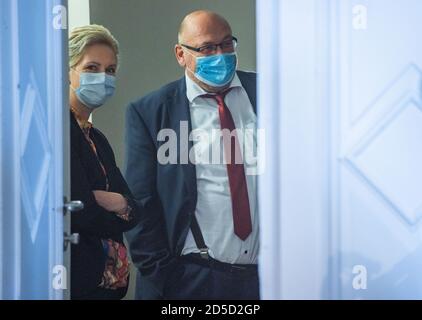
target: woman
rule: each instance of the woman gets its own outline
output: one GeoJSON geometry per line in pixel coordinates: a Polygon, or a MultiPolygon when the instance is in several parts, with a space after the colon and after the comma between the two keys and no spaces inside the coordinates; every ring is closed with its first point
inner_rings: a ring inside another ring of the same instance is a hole
{"type": "Polygon", "coordinates": [[[106,28],[95,24],[73,29],[69,39],[70,90],[71,128],[71,190],[72,200],[81,200],[84,204],[84,210],[72,213],[71,220],[72,233],[79,233],[80,238],[79,244],[71,246],[71,299],[122,299],[127,292],[129,276],[129,264],[127,251],[123,241],[123,233],[133,227],[137,222],[137,208],[127,185],[116,164],[114,154],[105,136],[88,121],[92,111],[103,105],[114,93],[116,74],[118,63],[118,42],[106,28]]]}

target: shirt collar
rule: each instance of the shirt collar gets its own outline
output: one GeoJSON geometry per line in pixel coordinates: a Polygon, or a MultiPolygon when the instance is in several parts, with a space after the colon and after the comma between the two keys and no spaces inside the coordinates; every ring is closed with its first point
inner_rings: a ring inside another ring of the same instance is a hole
{"type": "MultiPolygon", "coordinates": [[[[186,86],[186,94],[189,101],[191,103],[198,97],[205,94],[210,94],[203,89],[188,76],[187,71],[185,72],[186,86]]],[[[242,85],[239,78],[238,77],[236,72],[234,76],[234,77],[230,84],[229,88],[240,87],[242,87],[242,85]]]]}

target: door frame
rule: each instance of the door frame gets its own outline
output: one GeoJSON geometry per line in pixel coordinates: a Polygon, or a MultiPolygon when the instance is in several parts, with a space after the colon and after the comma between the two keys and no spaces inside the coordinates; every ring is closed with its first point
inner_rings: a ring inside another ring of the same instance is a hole
{"type": "Polygon", "coordinates": [[[1,218],[0,233],[1,239],[9,239],[10,241],[0,241],[0,258],[1,272],[0,299],[19,299],[21,284],[21,241],[20,236],[21,232],[20,197],[20,157],[19,126],[13,124],[20,124],[19,108],[5,108],[5,106],[14,106],[19,105],[19,95],[18,86],[19,80],[18,47],[18,30],[17,21],[18,13],[16,1],[2,1],[2,22],[10,27],[9,31],[2,29],[0,33],[2,48],[0,57],[1,61],[0,83],[2,92],[9,93],[1,95],[1,128],[2,134],[1,149],[6,152],[1,152],[2,176],[1,198],[8,201],[1,201],[1,218]],[[7,164],[7,170],[3,167],[7,164]]]}
{"type": "Polygon", "coordinates": [[[260,222],[261,227],[260,264],[261,298],[266,299],[334,299],[338,293],[337,260],[330,258],[338,245],[339,231],[335,215],[336,199],[331,195],[337,183],[337,177],[331,174],[331,167],[335,165],[336,146],[330,144],[330,137],[336,128],[332,126],[330,118],[336,97],[328,90],[334,86],[330,59],[334,58],[332,33],[337,1],[325,0],[299,0],[295,1],[257,0],[257,53],[258,83],[258,116],[259,127],[265,129],[266,143],[265,148],[266,172],[259,176],[260,222]]]}
{"type": "Polygon", "coordinates": [[[53,283],[55,274],[53,270],[57,266],[63,265],[66,274],[60,274],[66,277],[66,289],[60,290],[54,289],[51,284],[49,295],[50,299],[70,299],[70,244],[65,252],[63,246],[54,246],[55,243],[64,244],[64,232],[70,233],[70,216],[64,209],[64,204],[70,197],[70,133],[68,105],[68,92],[69,88],[68,69],[68,32],[67,28],[68,14],[68,5],[67,0],[48,0],[46,3],[46,9],[50,17],[46,30],[47,42],[47,46],[46,51],[49,56],[47,69],[48,83],[48,92],[50,92],[47,105],[48,113],[55,116],[49,117],[48,130],[51,144],[54,151],[53,155],[54,163],[49,179],[49,192],[55,192],[50,198],[51,199],[50,208],[54,208],[52,217],[49,221],[49,242],[50,246],[49,255],[50,283],[53,283]],[[59,12],[66,21],[62,21],[62,29],[54,29],[52,22],[56,13],[53,9],[56,6],[61,6],[63,11],[59,12]],[[61,180],[56,178],[61,176],[61,180]],[[63,81],[57,82],[58,79],[63,81]]]}

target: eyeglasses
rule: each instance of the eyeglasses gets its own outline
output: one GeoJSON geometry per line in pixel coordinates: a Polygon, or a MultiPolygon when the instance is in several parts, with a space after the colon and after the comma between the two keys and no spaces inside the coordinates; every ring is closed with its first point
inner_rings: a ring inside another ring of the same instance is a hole
{"type": "Polygon", "coordinates": [[[193,51],[201,53],[206,55],[211,54],[217,51],[218,47],[220,47],[222,51],[226,52],[230,52],[234,51],[237,46],[237,38],[235,37],[230,38],[232,39],[226,40],[218,44],[210,44],[202,46],[197,48],[182,44],[180,45],[182,46],[193,51]]]}

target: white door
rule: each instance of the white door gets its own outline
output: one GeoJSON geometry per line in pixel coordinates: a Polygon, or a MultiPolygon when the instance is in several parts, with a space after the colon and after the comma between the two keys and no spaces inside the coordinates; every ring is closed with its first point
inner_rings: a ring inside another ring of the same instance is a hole
{"type": "Polygon", "coordinates": [[[63,216],[64,198],[68,193],[67,174],[68,166],[66,162],[68,151],[67,62],[66,0],[1,0],[0,5],[0,61],[1,145],[0,240],[0,299],[60,299],[67,296],[66,268],[63,264],[63,242],[64,222],[63,216]]]}
{"type": "Polygon", "coordinates": [[[263,298],[403,299],[422,299],[422,99],[422,43],[419,39],[422,28],[422,2],[418,0],[262,0],[257,2],[259,93],[260,126],[266,130],[267,170],[260,178],[262,231],[261,270],[263,298]]]}

